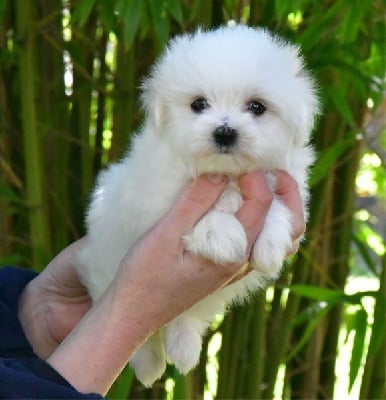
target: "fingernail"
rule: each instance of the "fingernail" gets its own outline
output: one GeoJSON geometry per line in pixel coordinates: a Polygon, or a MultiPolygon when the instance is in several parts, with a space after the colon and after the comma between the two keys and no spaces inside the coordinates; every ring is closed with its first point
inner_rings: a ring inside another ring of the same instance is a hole
{"type": "Polygon", "coordinates": [[[207,177],[208,180],[214,184],[218,184],[223,183],[226,177],[224,175],[216,174],[209,174],[207,177]]]}

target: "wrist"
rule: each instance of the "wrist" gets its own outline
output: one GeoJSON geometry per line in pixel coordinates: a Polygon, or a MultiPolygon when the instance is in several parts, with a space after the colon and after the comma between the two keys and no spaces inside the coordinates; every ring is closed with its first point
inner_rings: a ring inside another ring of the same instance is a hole
{"type": "Polygon", "coordinates": [[[154,331],[151,327],[155,324],[148,317],[145,308],[138,304],[130,304],[128,299],[123,299],[112,285],[101,298],[97,301],[86,315],[69,335],[46,361],[80,392],[94,392],[105,394],[128,362],[135,349],[154,331]],[[81,375],[79,371],[79,366],[81,366],[81,375]]]}

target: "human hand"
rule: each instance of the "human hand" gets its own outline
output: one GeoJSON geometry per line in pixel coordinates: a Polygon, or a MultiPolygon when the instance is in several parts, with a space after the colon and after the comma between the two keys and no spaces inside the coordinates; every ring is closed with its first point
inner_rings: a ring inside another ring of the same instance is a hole
{"type": "MultiPolygon", "coordinates": [[[[203,176],[189,184],[170,211],[148,232],[135,244],[122,261],[118,275],[104,295],[82,319],[92,304],[86,290],[79,280],[74,267],[75,254],[87,238],[74,243],[57,256],[38,277],[27,285],[20,302],[20,319],[27,336],[36,353],[44,358],[51,354],[47,361],[79,390],[105,392],[124,366],[137,346],[149,335],[202,298],[245,273],[240,264],[217,266],[209,261],[193,255],[185,250],[181,239],[213,205],[221,194],[227,183],[225,177],[214,183],[203,176]],[[88,359],[88,367],[79,374],[78,367],[84,359],[88,359]],[[71,330],[71,334],[58,346],[71,330]]],[[[272,195],[262,174],[257,172],[240,177],[239,184],[243,199],[243,203],[237,215],[246,232],[248,240],[248,250],[245,259],[247,263],[252,246],[264,223],[264,219],[272,200],[272,195]]],[[[281,196],[294,215],[299,227],[305,225],[296,185],[289,176],[283,176],[283,183],[278,185],[281,196]]]]}
{"type": "Polygon", "coordinates": [[[84,237],[68,246],[57,255],[36,278],[26,286],[19,300],[19,317],[24,331],[36,354],[43,359],[49,356],[71,331],[91,307],[92,301],[86,289],[80,280],[75,267],[76,253],[88,238],[84,237]]]}

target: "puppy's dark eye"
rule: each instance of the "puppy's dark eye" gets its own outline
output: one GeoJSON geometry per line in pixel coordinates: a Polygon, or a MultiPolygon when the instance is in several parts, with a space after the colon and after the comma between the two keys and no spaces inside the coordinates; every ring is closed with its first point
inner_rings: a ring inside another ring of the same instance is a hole
{"type": "Polygon", "coordinates": [[[266,110],[266,109],[265,105],[260,102],[256,100],[251,100],[247,105],[247,110],[252,113],[256,116],[261,116],[266,110]]]}
{"type": "Polygon", "coordinates": [[[196,98],[190,105],[193,112],[197,113],[201,113],[210,106],[207,100],[203,97],[198,97],[200,98],[196,98]]]}

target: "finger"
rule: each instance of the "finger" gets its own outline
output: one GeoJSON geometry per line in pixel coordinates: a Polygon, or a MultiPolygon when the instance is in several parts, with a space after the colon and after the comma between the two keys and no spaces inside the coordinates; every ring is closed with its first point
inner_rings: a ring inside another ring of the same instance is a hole
{"type": "Polygon", "coordinates": [[[62,264],[66,264],[73,261],[74,255],[81,248],[82,244],[86,239],[84,236],[83,238],[79,239],[79,240],[72,243],[55,256],[46,267],[46,268],[50,267],[52,269],[54,265],[56,268],[63,268],[62,264]]]}
{"type": "Polygon", "coordinates": [[[291,213],[293,217],[293,231],[292,235],[294,240],[300,238],[305,232],[306,227],[305,222],[305,218],[304,214],[303,203],[300,193],[299,188],[296,182],[287,172],[283,171],[279,171],[276,176],[276,185],[275,192],[281,199],[283,203],[287,206],[291,213]]]}
{"type": "Polygon", "coordinates": [[[43,272],[43,274],[49,275],[64,286],[69,287],[74,287],[83,286],[78,275],[76,268],[78,257],[79,252],[85,245],[88,239],[86,235],[71,244],[62,250],[59,254],[54,257],[46,267],[43,272]]]}
{"type": "Polygon", "coordinates": [[[165,226],[172,226],[175,233],[180,236],[191,230],[204,215],[208,212],[218,199],[224,190],[228,180],[225,176],[219,175],[206,175],[198,178],[191,182],[183,191],[170,211],[166,215],[164,219],[166,221],[173,220],[173,224],[165,224],[165,226]]]}
{"type": "Polygon", "coordinates": [[[237,217],[244,228],[247,236],[249,246],[248,249],[248,255],[258,235],[263,227],[266,215],[271,205],[273,199],[273,195],[264,177],[263,173],[259,172],[253,172],[255,173],[246,174],[239,177],[238,181],[243,200],[243,202],[239,210],[236,214],[237,217]]]}
{"type": "Polygon", "coordinates": [[[287,257],[291,256],[298,252],[300,245],[300,239],[297,239],[293,241],[292,245],[288,250],[286,256],[287,254],[287,257]]]}

